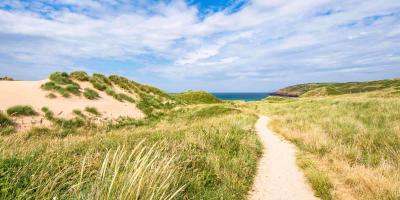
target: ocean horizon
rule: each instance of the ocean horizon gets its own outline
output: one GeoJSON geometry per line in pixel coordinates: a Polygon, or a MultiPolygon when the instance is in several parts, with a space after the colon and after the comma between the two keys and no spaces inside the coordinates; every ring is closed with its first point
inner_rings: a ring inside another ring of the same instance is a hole
{"type": "Polygon", "coordinates": [[[233,100],[250,101],[259,101],[269,96],[271,96],[274,94],[270,92],[269,93],[267,92],[211,92],[211,94],[212,94],[218,98],[224,100],[233,100]]]}

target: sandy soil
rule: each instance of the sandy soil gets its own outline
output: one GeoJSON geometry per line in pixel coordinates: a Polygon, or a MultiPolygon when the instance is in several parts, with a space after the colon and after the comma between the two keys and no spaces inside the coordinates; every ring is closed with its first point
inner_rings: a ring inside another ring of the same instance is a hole
{"type": "Polygon", "coordinates": [[[265,116],[261,116],[256,125],[257,131],[264,145],[264,154],[260,161],[254,185],[249,197],[252,200],[314,200],[319,199],[314,196],[312,188],[308,184],[304,176],[296,164],[296,149],[294,145],[287,142],[269,129],[267,127],[269,119],[265,116]]]}
{"type": "MultiPolygon", "coordinates": [[[[122,116],[136,118],[141,118],[145,116],[134,104],[127,102],[120,102],[103,92],[99,92],[101,97],[97,100],[89,100],[83,97],[84,96],[78,97],[73,95],[69,98],[64,98],[55,93],[58,97],[54,99],[47,98],[46,96],[49,92],[45,91],[40,88],[41,84],[45,83],[47,80],[41,81],[0,81],[0,110],[4,112],[11,106],[20,105],[30,105],[38,112],[40,112],[41,108],[45,106],[54,112],[57,117],[70,118],[73,116],[72,112],[75,108],[83,111],[87,106],[94,107],[101,113],[103,119],[115,119],[122,116]]],[[[42,122],[42,116],[36,117],[25,117],[17,119],[18,122],[24,124],[29,124],[31,123],[36,124],[42,122]]],[[[80,83],[82,88],[91,87],[91,83],[80,83]]]]}

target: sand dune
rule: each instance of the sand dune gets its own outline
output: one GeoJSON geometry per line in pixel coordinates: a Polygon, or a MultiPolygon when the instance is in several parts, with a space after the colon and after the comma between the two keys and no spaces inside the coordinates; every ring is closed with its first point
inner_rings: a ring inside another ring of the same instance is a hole
{"type": "MultiPolygon", "coordinates": [[[[43,106],[47,107],[55,113],[58,117],[67,118],[73,117],[73,110],[75,109],[84,110],[86,106],[95,107],[102,114],[102,118],[107,119],[115,119],[119,117],[124,117],[141,118],[145,116],[142,111],[137,108],[136,105],[128,102],[121,102],[104,93],[99,91],[101,98],[94,100],[89,100],[82,96],[80,97],[72,95],[68,98],[64,98],[60,96],[54,99],[47,98],[46,96],[49,92],[45,91],[40,88],[41,84],[45,83],[48,80],[44,80],[40,81],[0,81],[0,110],[4,112],[6,110],[10,107],[17,105],[30,105],[38,112],[43,106]]],[[[84,88],[88,87],[92,88],[90,83],[84,82],[80,82],[81,87],[84,88]]],[[[37,120],[38,117],[30,118],[23,117],[19,120],[25,120],[28,124],[30,120],[37,120]]]]}

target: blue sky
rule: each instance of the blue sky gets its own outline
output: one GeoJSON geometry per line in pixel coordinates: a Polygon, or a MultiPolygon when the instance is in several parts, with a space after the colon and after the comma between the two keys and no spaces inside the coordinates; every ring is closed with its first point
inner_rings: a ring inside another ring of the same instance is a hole
{"type": "Polygon", "coordinates": [[[192,89],[218,92],[243,91],[259,92],[272,91],[288,85],[307,82],[348,81],[358,81],[400,77],[400,0],[309,0],[305,1],[281,0],[134,0],[0,0],[0,76],[9,76],[25,80],[36,80],[46,78],[48,74],[54,71],[64,71],[83,70],[108,74],[119,74],[144,83],[151,84],[171,92],[177,92],[192,89]]]}

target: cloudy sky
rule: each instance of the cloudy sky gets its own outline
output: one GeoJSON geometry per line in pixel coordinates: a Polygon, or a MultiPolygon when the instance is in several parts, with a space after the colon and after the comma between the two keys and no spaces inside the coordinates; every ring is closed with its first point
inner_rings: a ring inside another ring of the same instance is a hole
{"type": "Polygon", "coordinates": [[[233,91],[273,91],[278,88],[296,83],[338,81],[357,81],[400,77],[400,0],[204,0],[170,0],[166,1],[146,0],[0,0],[0,76],[11,76],[18,79],[36,80],[45,78],[52,71],[64,71],[83,70],[108,74],[119,74],[144,83],[151,84],[171,92],[176,92],[190,89],[226,92],[233,91]]]}

